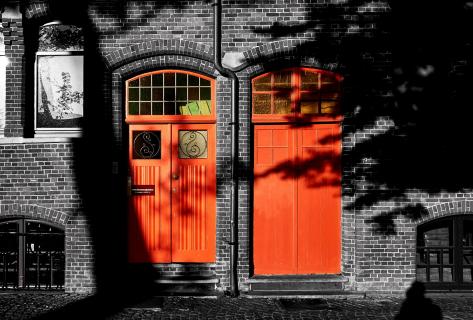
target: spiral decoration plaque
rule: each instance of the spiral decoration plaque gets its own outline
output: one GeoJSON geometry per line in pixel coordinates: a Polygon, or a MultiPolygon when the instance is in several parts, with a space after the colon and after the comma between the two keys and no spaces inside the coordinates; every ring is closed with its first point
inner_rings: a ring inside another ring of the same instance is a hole
{"type": "Polygon", "coordinates": [[[133,131],[133,159],[161,159],[161,131],[133,131]]]}
{"type": "Polygon", "coordinates": [[[179,130],[179,159],[203,159],[207,158],[208,154],[207,147],[208,135],[207,130],[179,130]]]}

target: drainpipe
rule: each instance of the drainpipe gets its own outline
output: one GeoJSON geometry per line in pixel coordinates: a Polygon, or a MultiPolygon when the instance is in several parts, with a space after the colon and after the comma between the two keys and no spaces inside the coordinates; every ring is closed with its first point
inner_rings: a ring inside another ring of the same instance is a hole
{"type": "MultiPolygon", "coordinates": [[[[0,138],[4,137],[4,133],[6,122],[6,68],[8,63],[8,59],[5,54],[4,38],[2,30],[2,26],[0,24],[0,138]]],[[[1,10],[0,13],[1,15],[1,10]]]]}
{"type": "Polygon", "coordinates": [[[237,171],[239,167],[238,156],[238,133],[239,129],[238,112],[239,80],[235,72],[222,66],[221,45],[221,0],[217,0],[213,3],[214,27],[214,64],[219,73],[225,77],[230,78],[232,82],[231,101],[231,157],[232,161],[231,176],[231,195],[230,240],[228,243],[230,247],[230,294],[234,297],[238,295],[238,276],[237,272],[238,252],[238,239],[237,241],[238,227],[238,176],[237,171]]]}

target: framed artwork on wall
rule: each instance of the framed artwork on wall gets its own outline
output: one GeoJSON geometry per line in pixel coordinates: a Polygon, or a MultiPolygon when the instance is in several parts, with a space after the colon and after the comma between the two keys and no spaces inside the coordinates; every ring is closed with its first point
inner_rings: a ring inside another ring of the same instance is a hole
{"type": "Polygon", "coordinates": [[[61,52],[37,52],[36,56],[35,113],[35,136],[64,135],[76,136],[80,135],[84,114],[83,101],[84,103],[84,62],[83,51],[63,51],[61,52]]]}

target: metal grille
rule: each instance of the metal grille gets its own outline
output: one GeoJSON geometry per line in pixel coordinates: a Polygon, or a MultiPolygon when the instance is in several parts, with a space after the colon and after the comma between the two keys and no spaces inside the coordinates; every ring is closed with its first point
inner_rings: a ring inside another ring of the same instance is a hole
{"type": "Polygon", "coordinates": [[[64,285],[65,256],[64,251],[64,232],[58,228],[51,225],[30,220],[19,219],[0,222],[0,272],[1,276],[0,281],[1,289],[32,289],[59,290],[63,289],[64,285]]]}

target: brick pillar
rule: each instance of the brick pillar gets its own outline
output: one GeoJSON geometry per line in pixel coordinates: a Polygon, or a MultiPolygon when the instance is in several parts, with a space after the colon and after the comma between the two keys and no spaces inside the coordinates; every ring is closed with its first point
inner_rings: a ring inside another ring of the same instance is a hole
{"type": "Polygon", "coordinates": [[[9,63],[6,67],[6,99],[5,103],[6,121],[4,132],[5,136],[10,137],[23,137],[24,109],[24,47],[22,16],[18,6],[7,6],[2,14],[1,18],[2,30],[4,39],[5,55],[8,59],[9,63]]]}
{"type": "Polygon", "coordinates": [[[66,292],[85,293],[96,292],[95,269],[95,263],[92,237],[90,233],[90,224],[83,215],[75,215],[77,216],[71,217],[66,227],[65,238],[66,236],[65,247],[66,256],[65,287],[66,292]]]}

